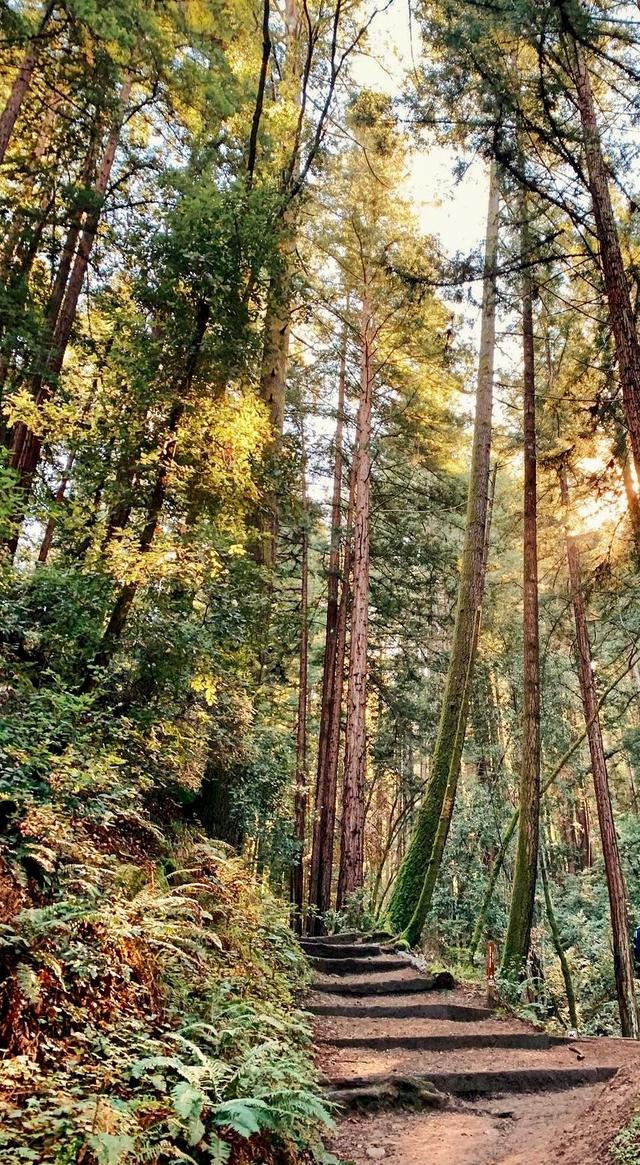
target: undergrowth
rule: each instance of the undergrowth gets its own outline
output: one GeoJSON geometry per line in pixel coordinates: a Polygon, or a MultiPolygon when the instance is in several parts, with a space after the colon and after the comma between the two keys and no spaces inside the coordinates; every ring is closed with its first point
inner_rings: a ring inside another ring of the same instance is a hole
{"type": "Polygon", "coordinates": [[[611,1158],[615,1165],[640,1165],[640,1113],[631,1119],[616,1136],[611,1148],[611,1158]]]}
{"type": "Polygon", "coordinates": [[[0,970],[0,1037],[5,1054],[0,1069],[0,1162],[50,1162],[54,1165],[135,1165],[182,1160],[197,1163],[291,1162],[322,1152],[321,1133],[330,1123],[308,1053],[306,1018],[296,1009],[294,995],[306,982],[306,965],[277,903],[252,880],[233,852],[186,828],[168,846],[157,829],[141,820],[97,832],[85,817],[71,818],[42,803],[28,809],[7,805],[0,854],[0,970]]]}

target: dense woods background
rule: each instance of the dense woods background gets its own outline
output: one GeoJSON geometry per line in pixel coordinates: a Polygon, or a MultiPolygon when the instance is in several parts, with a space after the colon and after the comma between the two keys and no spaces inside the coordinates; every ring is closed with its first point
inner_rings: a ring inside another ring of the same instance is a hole
{"type": "Polygon", "coordinates": [[[0,7],[1,106],[0,123],[0,650],[0,1036],[4,1050],[0,1159],[65,1162],[288,1160],[317,1143],[325,1119],[293,999],[306,974],[290,931],[381,926],[470,977],[489,937],[502,951],[501,991],[513,1004],[559,1026],[638,1036],[630,937],[640,921],[640,603],[640,384],[637,125],[640,70],[637,8],[607,0],[498,0],[490,5],[423,0],[409,14],[417,51],[393,90],[360,81],[383,14],[360,4],[221,0],[23,0],[0,7]],[[487,238],[469,255],[427,232],[408,194],[407,173],[442,149],[463,184],[467,166],[478,177],[473,199],[487,203],[487,238]]]}

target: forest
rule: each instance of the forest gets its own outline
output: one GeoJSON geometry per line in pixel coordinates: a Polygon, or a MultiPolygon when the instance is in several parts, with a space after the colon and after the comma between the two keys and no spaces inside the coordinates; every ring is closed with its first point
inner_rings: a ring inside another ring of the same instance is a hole
{"type": "Polygon", "coordinates": [[[3,0],[0,16],[0,1161],[103,1165],[180,1160],[238,1165],[336,1161],[322,1145],[332,1121],[300,1008],[311,974],[297,937],[382,932],[393,951],[413,950],[466,983],[483,983],[487,944],[497,952],[496,990],[505,1007],[553,1030],[640,1039],[634,942],[640,906],[640,7],[610,0],[240,0],[3,0]]]}

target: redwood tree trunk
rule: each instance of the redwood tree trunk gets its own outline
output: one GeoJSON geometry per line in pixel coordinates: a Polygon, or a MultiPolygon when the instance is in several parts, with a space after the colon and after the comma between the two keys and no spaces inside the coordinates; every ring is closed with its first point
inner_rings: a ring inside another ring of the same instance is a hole
{"type": "MultiPolygon", "coordinates": [[[[94,193],[100,201],[99,207],[87,214],[79,239],[74,260],[67,278],[67,272],[70,265],[80,225],[74,220],[70,226],[61,263],[49,308],[49,324],[55,319],[52,338],[43,372],[36,377],[33,387],[34,399],[38,405],[47,400],[60,373],[71,334],[81,290],[99,224],[102,202],[106,193],[120,135],[125,108],[131,91],[132,81],[126,79],[121,88],[118,115],[108,138],[94,187],[94,193]]],[[[28,496],[41,455],[42,437],[20,423],[15,428],[12,444],[11,465],[18,473],[24,496],[28,496]]],[[[16,534],[10,543],[10,550],[14,552],[17,540],[16,534]]]]}
{"type": "Polygon", "coordinates": [[[489,486],[495,333],[499,191],[496,165],[492,164],[491,171],[485,254],[481,336],[478,370],[476,412],[465,532],[454,634],[428,788],[422,802],[411,842],[396,879],[388,908],[390,922],[396,931],[403,932],[411,922],[414,933],[421,930],[420,916],[416,912],[423,891],[451,772],[459,768],[466,726],[468,695],[473,673],[474,633],[482,589],[483,567],[489,486]]]}
{"type": "Polygon", "coordinates": [[[55,9],[55,0],[51,0],[44,9],[36,35],[31,39],[17,75],[14,81],[4,110],[0,116],[0,163],[2,162],[11,139],[14,126],[24,98],[31,84],[41,48],[39,41],[46,30],[55,9]]]}
{"type": "Polygon", "coordinates": [[[291,873],[290,896],[294,928],[298,933],[302,933],[302,915],[304,900],[304,849],[307,801],[308,768],[307,761],[308,654],[308,528],[307,523],[305,471],[303,467],[302,495],[304,524],[301,541],[301,581],[299,670],[296,742],[296,778],[294,800],[294,824],[293,835],[297,850],[292,863],[291,873]]]}
{"type": "Polygon", "coordinates": [[[622,1036],[636,1038],[640,1035],[635,994],[633,959],[630,944],[630,930],[626,889],[612,807],[603,739],[598,711],[598,703],[585,606],[582,590],[579,550],[569,524],[569,497],[566,462],[563,458],[558,470],[562,503],[565,514],[566,550],[571,594],[576,632],[576,650],[580,687],[589,748],[609,899],[616,987],[622,1036]]]}
{"type": "Polygon", "coordinates": [[[366,758],[367,754],[366,722],[368,634],[369,612],[369,533],[373,372],[372,367],[372,350],[375,329],[365,274],[361,316],[361,368],[360,397],[356,425],[356,440],[354,452],[354,507],[353,522],[351,626],[346,718],[344,783],[343,788],[340,862],[337,895],[337,903],[339,910],[354,891],[362,887],[364,874],[364,839],[366,758]]]}
{"type": "MultiPolygon", "coordinates": [[[[333,859],[333,838],[335,827],[335,812],[337,764],[333,767],[333,756],[328,744],[332,735],[333,715],[338,681],[337,652],[338,645],[341,508],[343,468],[344,405],[346,378],[346,333],[345,329],[340,358],[335,443],[330,544],[328,568],[326,621],[315,802],[315,812],[309,882],[309,905],[313,909],[308,924],[311,933],[321,932],[321,915],[330,907],[331,885],[331,870],[333,859]],[[328,833],[331,837],[330,847],[327,843],[328,833]]],[[[344,668],[344,649],[339,667],[344,668]]],[[[342,692],[342,680],[340,676],[340,692],[342,692]]]]}
{"type": "Polygon", "coordinates": [[[571,45],[573,74],[582,129],[591,196],[600,250],[600,259],[608,306],[608,315],[615,346],[624,408],[637,475],[640,480],[640,346],[611,198],[596,115],[590,76],[581,46],[572,38],[571,45]]]}
{"type": "Polygon", "coordinates": [[[519,975],[528,956],[533,919],[538,861],[540,794],[540,686],[537,539],[537,494],[535,363],[533,318],[533,287],[530,267],[526,266],[530,252],[526,197],[522,197],[522,241],[521,254],[523,262],[522,294],[524,414],[524,474],[523,633],[523,717],[518,842],[508,926],[502,964],[505,973],[519,975]]]}

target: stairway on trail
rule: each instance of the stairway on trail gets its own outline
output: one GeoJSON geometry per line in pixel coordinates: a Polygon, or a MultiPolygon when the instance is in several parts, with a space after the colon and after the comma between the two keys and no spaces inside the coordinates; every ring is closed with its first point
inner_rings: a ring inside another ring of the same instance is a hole
{"type": "MultiPolygon", "coordinates": [[[[386,950],[382,944],[354,935],[302,940],[302,945],[316,972],[307,1008],[315,1017],[316,1058],[327,1082],[328,1094],[344,1114],[366,1114],[367,1128],[381,1130],[384,1113],[399,1107],[439,1114],[440,1124],[458,1125],[460,1111],[490,1112],[479,1107],[509,1097],[509,1119],[525,1093],[532,1097],[543,1115],[545,1106],[557,1113],[553,1094],[572,1092],[565,1111],[592,1100],[594,1089],[615,1077],[619,1064],[608,1040],[574,1041],[548,1035],[517,1019],[498,1017],[490,1008],[477,1004],[466,992],[457,988],[450,973],[430,974],[422,970],[415,958],[386,950]]],[[[441,1159],[449,1164],[502,1161],[502,1156],[466,1156],[454,1153],[441,1159]]],[[[506,1114],[497,1110],[491,1118],[499,1122],[506,1114]]],[[[370,1144],[365,1155],[374,1156],[370,1144]]]]}

